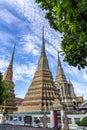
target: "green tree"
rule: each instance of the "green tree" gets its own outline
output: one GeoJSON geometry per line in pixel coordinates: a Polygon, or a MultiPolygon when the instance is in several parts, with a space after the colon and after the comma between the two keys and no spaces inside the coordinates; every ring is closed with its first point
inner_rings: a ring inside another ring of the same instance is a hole
{"type": "Polygon", "coordinates": [[[15,99],[14,88],[14,84],[12,83],[10,83],[3,81],[2,76],[3,78],[1,71],[0,73],[0,105],[9,105],[14,104],[15,106],[15,99]]]}
{"type": "Polygon", "coordinates": [[[0,71],[0,105],[2,105],[4,101],[4,97],[5,89],[5,84],[2,80],[2,73],[0,71]]]}
{"type": "Polygon", "coordinates": [[[48,20],[50,24],[50,27],[55,28],[53,29],[57,30],[64,33],[63,34],[61,48],[63,52],[64,56],[64,61],[68,62],[70,66],[71,65],[74,66],[78,66],[78,69],[85,68],[86,65],[87,67],[87,0],[36,0],[37,3],[41,3],[39,4],[41,8],[46,10],[46,14],[45,16],[48,20]]]}
{"type": "Polygon", "coordinates": [[[9,105],[7,106],[11,105],[14,105],[15,107],[15,99],[14,88],[14,84],[12,83],[5,82],[5,86],[4,99],[4,105],[9,105]]]}

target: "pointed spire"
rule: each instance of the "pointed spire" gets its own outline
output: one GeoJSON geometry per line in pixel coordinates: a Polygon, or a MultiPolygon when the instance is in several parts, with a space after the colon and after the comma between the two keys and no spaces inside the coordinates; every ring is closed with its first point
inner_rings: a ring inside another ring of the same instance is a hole
{"type": "Polygon", "coordinates": [[[9,82],[14,82],[12,81],[13,77],[13,63],[15,50],[16,45],[15,43],[14,47],[11,58],[10,62],[6,71],[3,77],[3,80],[9,82]]]}
{"type": "Polygon", "coordinates": [[[9,67],[10,68],[14,67],[13,66],[14,55],[16,46],[16,45],[15,43],[13,50],[13,51],[10,62],[9,67]]]}
{"type": "Polygon", "coordinates": [[[56,81],[60,82],[61,81],[65,81],[66,83],[66,78],[62,67],[59,55],[59,51],[58,53],[58,63],[57,68],[56,81]]]}
{"type": "Polygon", "coordinates": [[[45,47],[44,38],[44,27],[43,25],[42,32],[42,43],[41,56],[42,56],[46,55],[45,51],[45,47]]]}
{"type": "Polygon", "coordinates": [[[44,27],[43,25],[42,34],[42,43],[41,54],[38,64],[38,70],[49,70],[48,60],[47,60],[45,48],[44,37],[44,27]]]}

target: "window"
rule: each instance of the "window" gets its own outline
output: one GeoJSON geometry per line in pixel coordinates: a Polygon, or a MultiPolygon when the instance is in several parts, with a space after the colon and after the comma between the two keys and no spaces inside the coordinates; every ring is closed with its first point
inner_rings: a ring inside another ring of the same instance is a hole
{"type": "Polygon", "coordinates": [[[58,117],[58,123],[61,123],[61,117],[58,117]]]}
{"type": "Polygon", "coordinates": [[[57,115],[60,116],[61,116],[61,115],[60,111],[57,111],[57,115]]]}
{"type": "Polygon", "coordinates": [[[19,117],[19,121],[23,120],[22,119],[22,117],[19,117]]]}
{"type": "Polygon", "coordinates": [[[15,121],[17,121],[17,116],[14,116],[13,119],[15,121]]]}
{"type": "Polygon", "coordinates": [[[12,115],[11,117],[10,115],[10,121],[14,120],[13,119],[12,115]]]}
{"type": "Polygon", "coordinates": [[[57,113],[58,123],[61,123],[61,115],[60,111],[57,111],[57,113]]]}

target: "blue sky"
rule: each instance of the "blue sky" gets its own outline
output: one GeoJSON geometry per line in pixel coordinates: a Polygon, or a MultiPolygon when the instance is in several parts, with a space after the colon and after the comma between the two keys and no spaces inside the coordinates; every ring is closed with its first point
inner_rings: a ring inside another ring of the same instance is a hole
{"type": "MultiPolygon", "coordinates": [[[[60,51],[61,38],[62,34],[50,28],[48,21],[44,18],[45,12],[41,10],[38,6],[34,1],[35,0],[0,0],[0,69],[4,75],[5,70],[6,70],[9,63],[14,45],[16,42],[16,48],[14,60],[13,80],[15,84],[15,93],[17,97],[24,97],[32,81],[35,72],[37,68],[38,60],[40,56],[41,45],[42,41],[42,28],[44,24],[45,36],[45,42],[47,57],[49,62],[50,70],[52,73],[54,79],[55,79],[57,62],[57,49],[59,48],[60,51]]],[[[64,57],[60,56],[65,75],[66,75],[67,80],[71,80],[73,84],[75,92],[77,96],[83,96],[85,100],[86,98],[87,100],[87,76],[85,70],[80,71],[76,68],[68,65],[67,63],[63,62],[63,58],[64,57]]]]}

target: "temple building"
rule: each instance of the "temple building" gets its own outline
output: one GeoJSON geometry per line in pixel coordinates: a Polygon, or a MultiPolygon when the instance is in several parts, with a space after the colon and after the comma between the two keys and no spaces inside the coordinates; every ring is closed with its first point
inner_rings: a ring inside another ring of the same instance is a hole
{"type": "MultiPolygon", "coordinates": [[[[73,85],[72,85],[71,81],[67,81],[66,77],[63,70],[59,55],[59,52],[58,55],[58,61],[56,74],[55,81],[53,81],[53,79],[52,74],[50,70],[45,48],[44,32],[44,28],[43,27],[42,38],[42,44],[40,56],[37,67],[37,69],[32,80],[31,85],[30,85],[26,94],[23,100],[16,98],[15,99],[14,89],[11,90],[12,95],[13,93],[13,98],[5,103],[5,107],[9,112],[10,113],[14,112],[13,114],[9,114],[7,115],[8,119],[7,118],[7,123],[13,124],[14,122],[18,125],[28,125],[36,127],[35,120],[39,120],[40,122],[40,126],[45,128],[47,127],[51,128],[56,127],[59,129],[60,128],[63,130],[65,130],[67,125],[67,130],[68,128],[68,119],[71,119],[72,115],[66,115],[74,112],[74,103],[76,100],[76,98],[73,85]],[[17,100],[17,106],[16,104],[15,100],[16,102],[17,100]]],[[[13,63],[15,47],[14,48],[10,62],[10,63],[3,77],[3,79],[9,86],[9,84],[14,85],[13,80],[13,63]]],[[[73,126],[73,123],[70,125],[73,126]]]]}
{"type": "MultiPolygon", "coordinates": [[[[18,109],[18,112],[33,112],[40,111],[38,112],[45,111],[49,111],[53,109],[53,106],[54,102],[59,102],[59,104],[61,104],[60,102],[60,98],[58,93],[56,92],[58,91],[55,91],[56,88],[53,81],[52,73],[50,71],[48,62],[45,49],[44,36],[44,29],[43,27],[42,40],[42,46],[40,58],[38,64],[37,70],[34,75],[34,77],[30,86],[27,93],[26,94],[24,100],[22,104],[18,109]]],[[[54,108],[57,109],[59,108],[54,108]]]]}
{"type": "MultiPolygon", "coordinates": [[[[58,62],[56,76],[55,81],[53,81],[52,73],[51,72],[49,68],[48,60],[46,55],[44,39],[44,29],[43,27],[42,38],[42,45],[40,57],[38,62],[38,66],[37,69],[35,73],[32,81],[21,105],[19,106],[18,107],[18,112],[25,112],[46,111],[55,110],[59,109],[60,106],[61,108],[65,105],[68,110],[72,110],[73,108],[73,101],[76,100],[76,96],[75,95],[73,86],[71,82],[70,81],[68,82],[65,76],[60,60],[59,53],[58,56],[58,62]]],[[[6,85],[9,86],[13,86],[9,93],[10,95],[11,93],[11,100],[6,100],[4,105],[6,110],[10,112],[7,113],[11,113],[17,110],[15,97],[14,90],[13,73],[13,62],[14,58],[15,46],[14,47],[10,62],[6,71],[3,77],[3,81],[5,81],[6,85]]]]}
{"type": "Polygon", "coordinates": [[[5,70],[5,74],[3,76],[3,81],[5,82],[7,89],[8,94],[5,96],[7,96],[5,102],[4,100],[4,105],[3,103],[1,107],[0,105],[0,110],[3,114],[4,112],[8,113],[12,113],[17,110],[15,99],[14,87],[13,76],[13,62],[14,58],[15,46],[14,47],[10,62],[6,71],[5,70]]]}
{"type": "Polygon", "coordinates": [[[43,28],[42,39],[42,45],[40,58],[38,62],[38,65],[37,70],[34,75],[34,77],[30,86],[27,93],[26,94],[24,98],[24,100],[22,104],[18,109],[18,112],[27,112],[44,111],[49,111],[54,109],[58,109],[59,107],[58,105],[60,104],[61,107],[64,106],[70,111],[74,110],[73,109],[73,101],[76,100],[76,96],[75,95],[73,86],[71,82],[70,81],[68,82],[65,76],[60,60],[59,53],[58,56],[58,62],[56,75],[55,82],[53,80],[52,73],[50,71],[48,61],[46,54],[45,48],[44,37],[44,30],[43,28]]]}
{"type": "Polygon", "coordinates": [[[74,106],[73,102],[76,101],[76,98],[73,85],[72,85],[71,81],[68,82],[64,73],[60,60],[59,53],[58,55],[58,62],[56,76],[55,81],[55,85],[57,88],[58,93],[60,94],[61,101],[64,105],[65,103],[66,108],[69,110],[73,110],[73,104],[74,106]]]}

